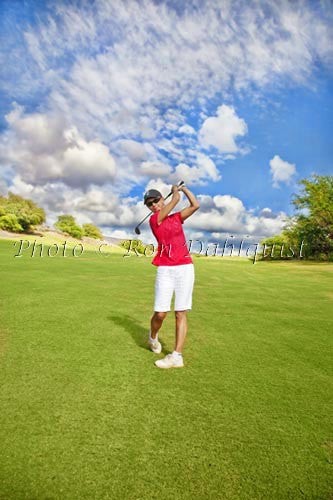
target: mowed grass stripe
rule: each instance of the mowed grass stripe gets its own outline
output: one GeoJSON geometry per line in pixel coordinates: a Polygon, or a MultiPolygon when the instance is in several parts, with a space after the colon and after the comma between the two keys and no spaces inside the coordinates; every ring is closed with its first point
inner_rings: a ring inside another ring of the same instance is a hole
{"type": "MultiPolygon", "coordinates": [[[[7,348],[1,359],[1,399],[0,434],[4,452],[0,458],[0,499],[46,499],[171,498],[274,499],[295,498],[328,499],[332,493],[332,326],[332,265],[311,265],[300,263],[258,263],[254,265],[249,261],[195,258],[196,281],[192,310],[189,314],[189,334],[184,354],[186,366],[183,370],[159,371],[153,364],[155,357],[147,348],[146,340],[153,303],[155,269],[150,259],[117,255],[105,257],[87,253],[77,258],[14,258],[11,243],[0,241],[2,327],[7,333],[7,348]]],[[[174,348],[174,316],[170,312],[160,334],[165,354],[174,348]]]]}

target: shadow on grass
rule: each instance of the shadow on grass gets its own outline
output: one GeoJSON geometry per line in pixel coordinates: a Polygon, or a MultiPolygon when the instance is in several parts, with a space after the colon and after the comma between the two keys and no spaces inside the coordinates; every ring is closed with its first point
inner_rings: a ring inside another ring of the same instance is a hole
{"type": "MultiPolygon", "coordinates": [[[[130,334],[135,342],[139,347],[150,351],[147,340],[148,340],[148,336],[149,330],[141,326],[135,319],[128,315],[111,315],[107,318],[117,325],[121,327],[130,334]]],[[[162,343],[162,352],[168,355],[171,351],[165,349],[162,343]]]]}

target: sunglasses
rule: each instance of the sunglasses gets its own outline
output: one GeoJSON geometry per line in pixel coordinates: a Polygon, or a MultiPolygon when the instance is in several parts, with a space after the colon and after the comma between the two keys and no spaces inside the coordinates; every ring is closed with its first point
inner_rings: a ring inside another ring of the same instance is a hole
{"type": "Polygon", "coordinates": [[[148,204],[146,204],[149,209],[153,204],[157,204],[160,200],[162,198],[155,198],[155,199],[149,202],[146,203],[148,204]]]}

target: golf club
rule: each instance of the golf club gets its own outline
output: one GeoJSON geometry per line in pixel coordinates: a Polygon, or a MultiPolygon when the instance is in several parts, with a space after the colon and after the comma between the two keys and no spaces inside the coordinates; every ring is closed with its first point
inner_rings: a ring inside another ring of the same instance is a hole
{"type": "MultiPolygon", "coordinates": [[[[146,217],[135,227],[135,233],[139,235],[141,234],[139,227],[151,214],[149,212],[146,217]]],[[[166,200],[172,195],[172,191],[170,191],[170,193],[164,198],[164,202],[166,200]]],[[[180,187],[184,184],[184,181],[180,181],[177,186],[180,187]]]]}

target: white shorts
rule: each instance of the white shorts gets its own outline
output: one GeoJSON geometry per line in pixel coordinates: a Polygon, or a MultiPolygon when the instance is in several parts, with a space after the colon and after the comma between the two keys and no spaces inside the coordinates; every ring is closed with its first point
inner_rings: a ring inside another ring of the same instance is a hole
{"type": "Polygon", "coordinates": [[[184,264],[186,265],[164,266],[158,266],[155,285],[155,296],[154,311],[159,312],[166,312],[171,310],[171,302],[174,291],[175,293],[175,301],[174,310],[177,311],[190,310],[192,307],[192,295],[195,276],[194,273],[194,264],[184,264]]]}

